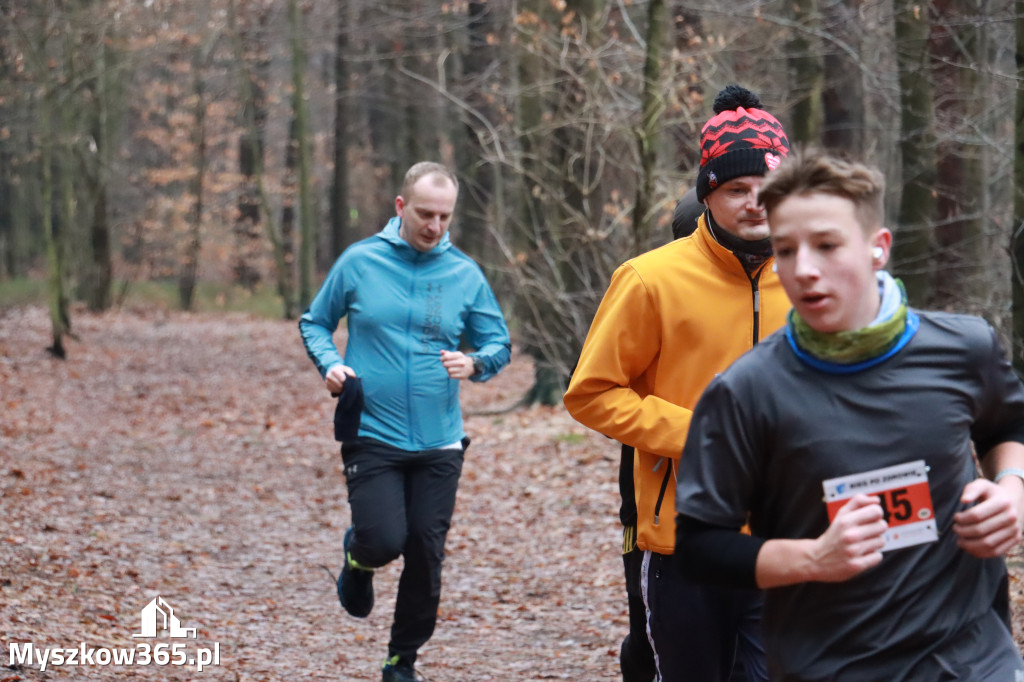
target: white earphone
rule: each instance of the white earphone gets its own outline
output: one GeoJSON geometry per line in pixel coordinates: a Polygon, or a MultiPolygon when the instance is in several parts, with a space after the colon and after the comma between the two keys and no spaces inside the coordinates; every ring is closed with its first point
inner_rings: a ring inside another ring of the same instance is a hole
{"type": "Polygon", "coordinates": [[[881,259],[884,254],[883,248],[879,246],[875,246],[872,251],[873,258],[877,259],[881,259]]]}

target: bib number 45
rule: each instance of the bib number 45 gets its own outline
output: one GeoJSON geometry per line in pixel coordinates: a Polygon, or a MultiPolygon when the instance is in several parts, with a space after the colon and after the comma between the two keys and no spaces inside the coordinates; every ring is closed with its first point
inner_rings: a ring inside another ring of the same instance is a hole
{"type": "Polygon", "coordinates": [[[938,537],[926,466],[922,459],[900,465],[824,480],[823,486],[828,517],[831,523],[840,508],[851,498],[858,494],[872,495],[879,498],[889,528],[886,533],[884,551],[935,541],[938,537]]]}

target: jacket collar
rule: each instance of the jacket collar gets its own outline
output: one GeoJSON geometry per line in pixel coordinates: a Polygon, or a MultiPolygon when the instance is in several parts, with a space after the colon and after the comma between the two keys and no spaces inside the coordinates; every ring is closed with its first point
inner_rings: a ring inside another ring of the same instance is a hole
{"type": "MultiPolygon", "coordinates": [[[[701,251],[719,268],[726,273],[747,281],[749,278],[739,258],[729,249],[718,242],[711,233],[707,221],[708,212],[705,211],[698,219],[698,226],[693,237],[701,251]]],[[[774,256],[771,256],[755,273],[755,277],[759,276],[774,265],[774,256]]]]}
{"type": "Polygon", "coordinates": [[[396,216],[391,218],[380,232],[376,236],[391,244],[395,249],[397,254],[404,259],[412,261],[436,257],[453,247],[447,231],[443,237],[440,243],[428,252],[420,252],[410,245],[400,234],[401,219],[396,216]]]}

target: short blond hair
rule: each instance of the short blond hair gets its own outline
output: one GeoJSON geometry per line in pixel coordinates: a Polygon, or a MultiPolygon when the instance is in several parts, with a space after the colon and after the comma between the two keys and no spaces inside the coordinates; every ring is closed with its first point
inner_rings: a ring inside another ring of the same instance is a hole
{"type": "Polygon", "coordinates": [[[884,198],[885,186],[884,175],[874,166],[844,158],[813,147],[794,150],[777,169],[767,174],[758,194],[758,202],[764,206],[770,222],[770,214],[782,201],[790,196],[818,192],[846,198],[854,204],[856,216],[865,232],[882,226],[884,218],[884,198]]]}
{"type": "Polygon", "coordinates": [[[458,181],[454,173],[446,166],[442,164],[434,162],[424,161],[415,164],[409,168],[405,175],[401,189],[401,196],[408,198],[412,191],[412,187],[422,178],[431,175],[435,175],[441,178],[445,178],[451,181],[457,192],[459,187],[458,181]]]}

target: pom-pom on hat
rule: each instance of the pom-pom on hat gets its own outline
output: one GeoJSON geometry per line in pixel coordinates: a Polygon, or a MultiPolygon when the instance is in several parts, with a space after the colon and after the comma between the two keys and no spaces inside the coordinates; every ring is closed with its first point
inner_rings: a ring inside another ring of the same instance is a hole
{"type": "Polygon", "coordinates": [[[775,117],[760,108],[762,105],[757,95],[738,85],[729,85],[717,95],[713,107],[715,114],[703,127],[700,141],[701,159],[696,188],[698,201],[703,201],[705,197],[728,180],[747,175],[763,175],[776,167],[789,152],[789,142],[783,127],[775,117]]]}

